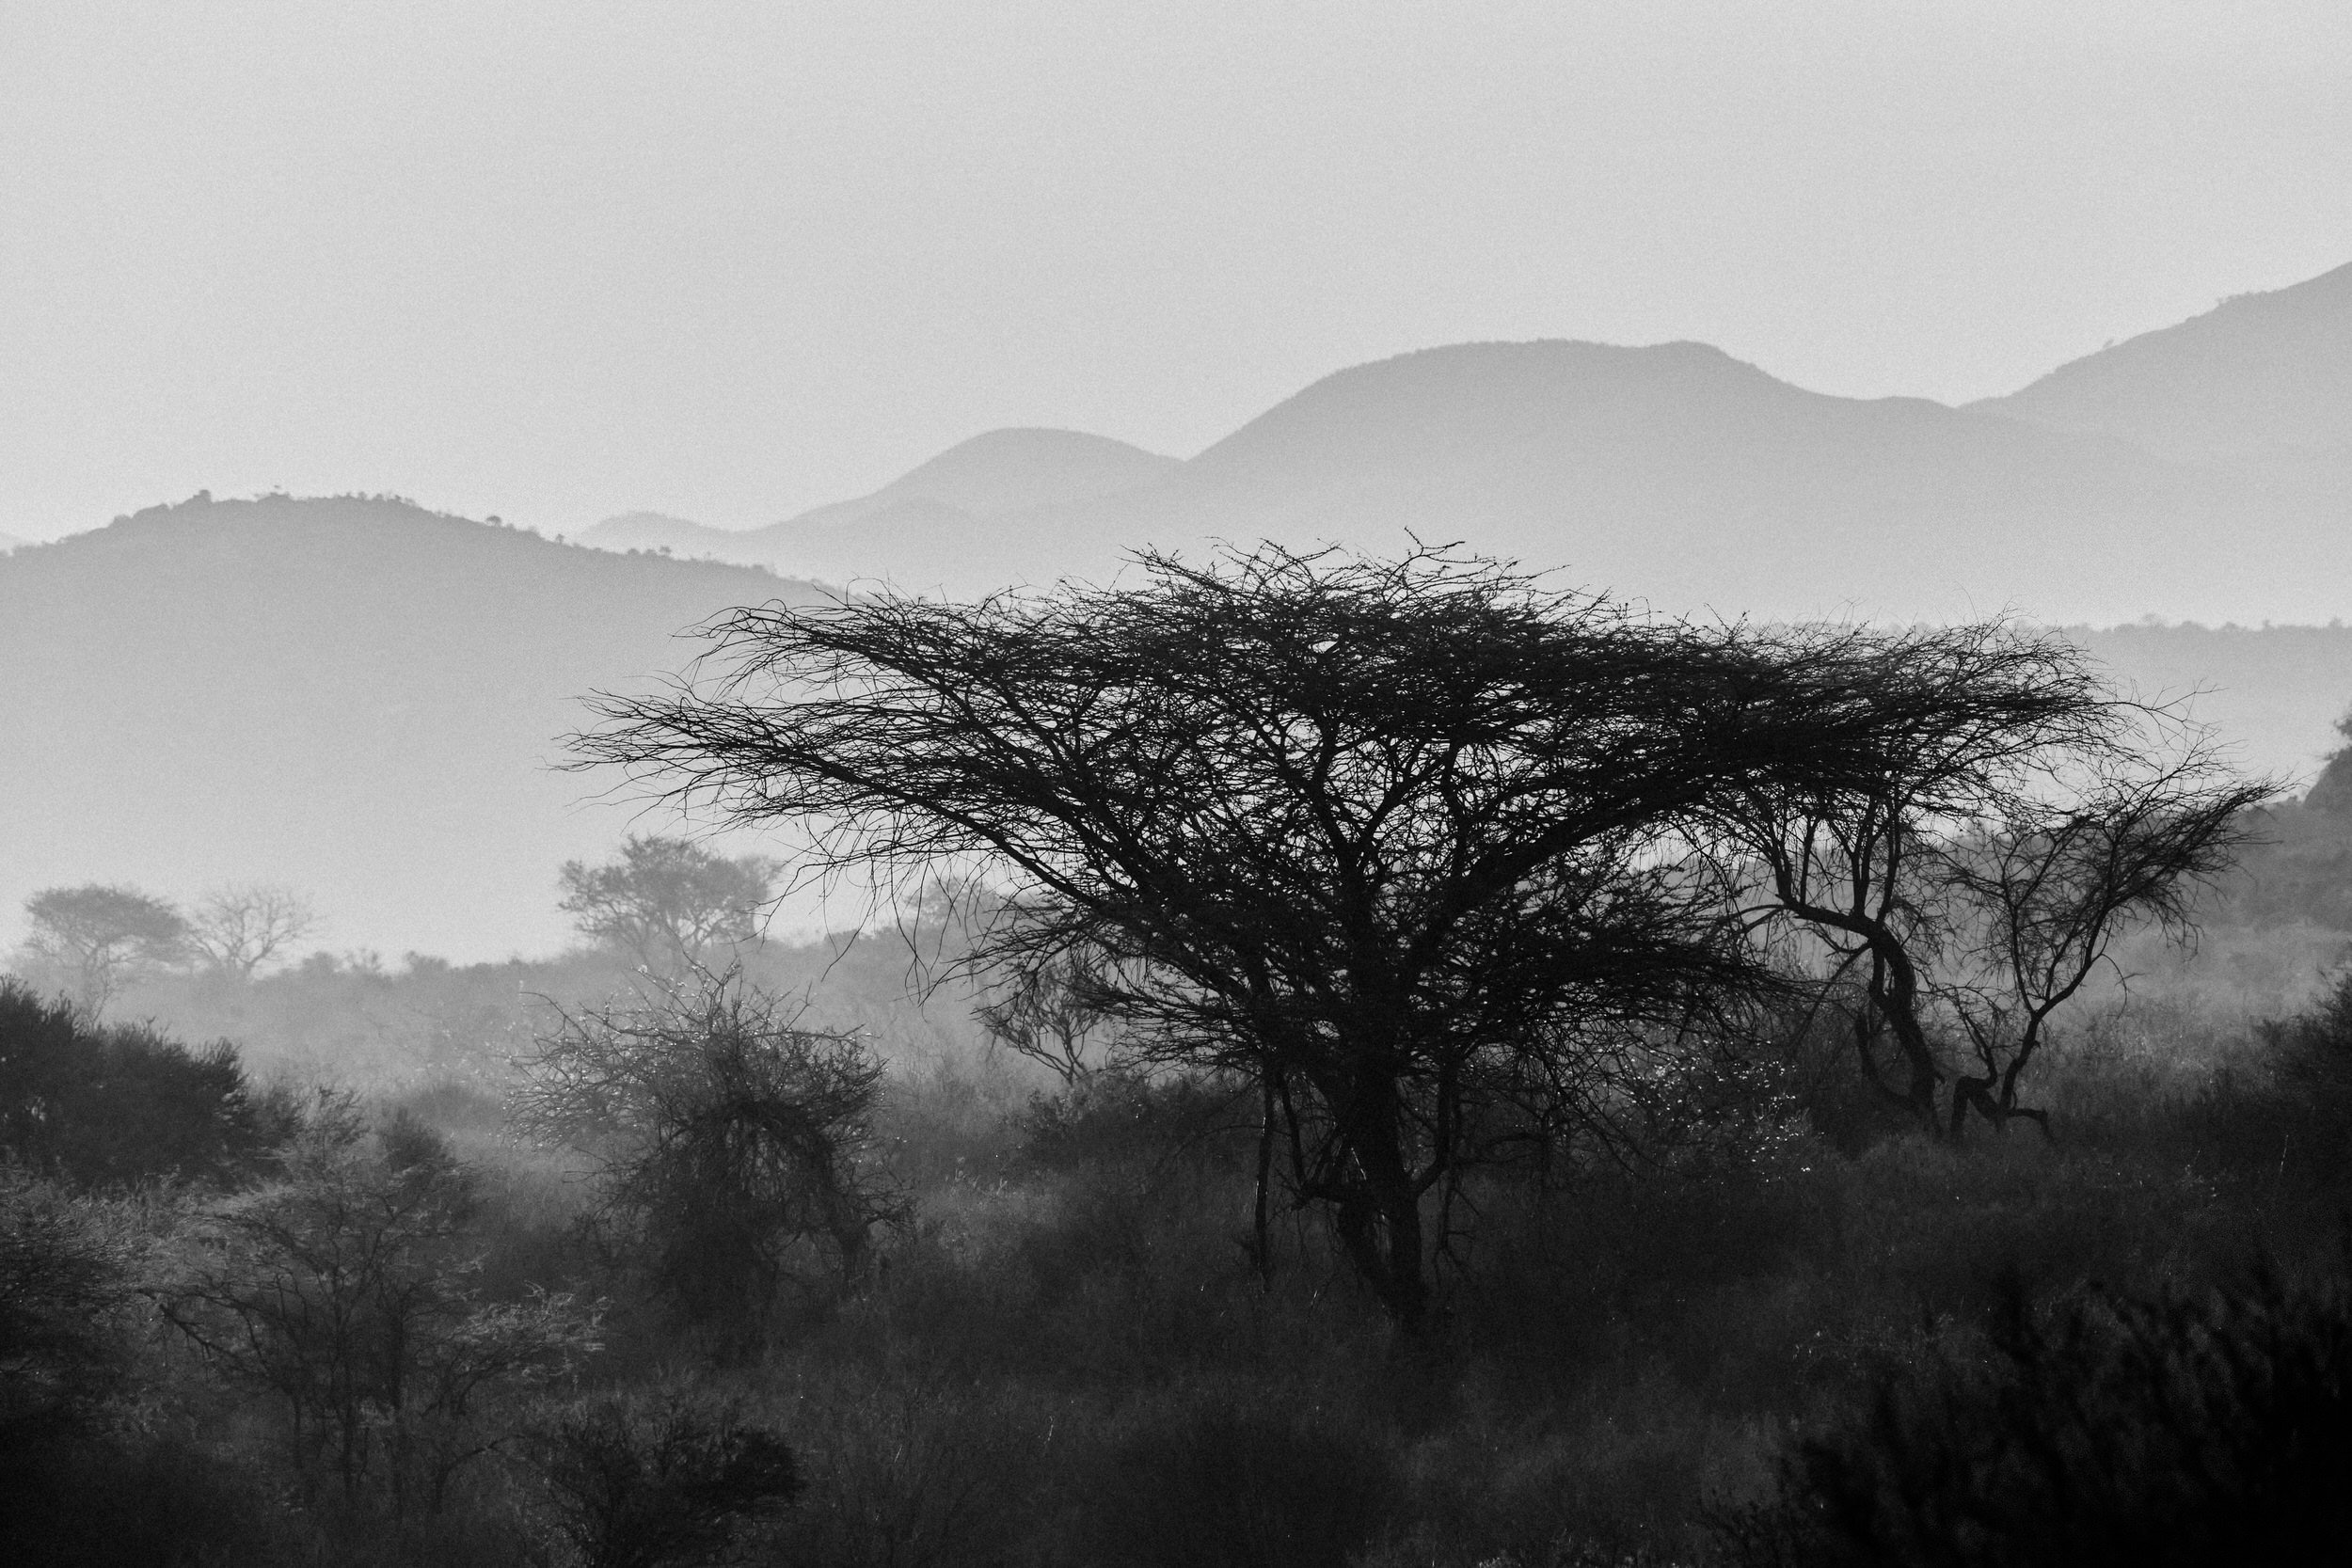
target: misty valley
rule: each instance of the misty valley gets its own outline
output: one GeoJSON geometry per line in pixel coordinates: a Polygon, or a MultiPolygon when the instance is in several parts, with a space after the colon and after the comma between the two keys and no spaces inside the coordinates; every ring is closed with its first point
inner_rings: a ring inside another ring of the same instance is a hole
{"type": "Polygon", "coordinates": [[[1463,343],[1339,371],[1184,460],[1071,430],[994,430],[861,497],[739,531],[639,511],[564,539],[386,495],[191,497],[0,557],[0,1560],[57,1564],[1454,1568],[2326,1561],[2352,1519],[2352,633],[2336,615],[2352,577],[2352,266],[2125,342],[1981,404],[1823,397],[1702,344],[1463,343]]]}

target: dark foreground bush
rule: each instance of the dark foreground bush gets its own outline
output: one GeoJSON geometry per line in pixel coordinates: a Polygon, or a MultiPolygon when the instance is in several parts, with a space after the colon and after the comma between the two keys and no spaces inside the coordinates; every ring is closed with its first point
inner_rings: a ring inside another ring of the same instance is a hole
{"type": "Polygon", "coordinates": [[[1152,1415],[1103,1455],[1085,1503],[1089,1560],[1111,1568],[1343,1568],[1376,1533],[1399,1485],[1394,1458],[1377,1435],[1311,1411],[1238,1408],[1210,1402],[1152,1415]]]}
{"type": "Polygon", "coordinates": [[[226,1180],[255,1171],[292,1128],[292,1107],[252,1093],[234,1049],[223,1043],[196,1051],[145,1028],[117,1025],[91,1027],[65,1002],[44,1002],[18,981],[0,979],[0,1153],[35,1170],[87,1186],[174,1175],[190,1180],[226,1180]]]}
{"type": "Polygon", "coordinates": [[[565,1549],[562,1560],[583,1568],[654,1568],[721,1561],[747,1527],[789,1503],[803,1486],[794,1456],[777,1433],[745,1419],[734,1406],[675,1395],[651,1399],[604,1398],[565,1410],[542,1422],[531,1440],[526,1462],[539,1483],[549,1532],[565,1549]]]}
{"type": "Polygon", "coordinates": [[[1883,1385],[1866,1419],[1804,1446],[1786,1477],[1783,1503],[1730,1525],[1731,1556],[1750,1563],[1865,1564],[1927,1568],[2087,1568],[2352,1560],[2352,1300],[2342,1288],[2296,1291],[2265,1276],[2243,1291],[2137,1300],[2100,1293],[2037,1319],[2016,1292],[1994,1324],[1989,1358],[1973,1366],[1952,1362],[1883,1385]]]}
{"type": "Polygon", "coordinates": [[[265,1510],[248,1479],[170,1436],[141,1431],[120,1402],[132,1371],[132,1252],[128,1243],[104,1224],[95,1203],[0,1164],[0,1562],[97,1568],[151,1568],[185,1562],[258,1560],[265,1510]]]}
{"type": "Polygon", "coordinates": [[[272,1509],[254,1478],[172,1437],[76,1429],[37,1449],[14,1453],[0,1470],[0,1561],[53,1568],[172,1568],[220,1563],[252,1564],[274,1560],[282,1544],[272,1509]]]}

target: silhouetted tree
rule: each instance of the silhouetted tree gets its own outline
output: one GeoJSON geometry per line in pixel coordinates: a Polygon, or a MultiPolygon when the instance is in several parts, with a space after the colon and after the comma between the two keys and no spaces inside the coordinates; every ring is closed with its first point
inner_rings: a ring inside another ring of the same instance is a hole
{"type": "Polygon", "coordinates": [[[2103,963],[2116,936],[2133,925],[2150,922],[2175,935],[2187,934],[2196,892],[2224,871],[2251,832],[2247,813],[2275,793],[2270,783],[2236,778],[2201,749],[2169,766],[2130,767],[2089,782],[2065,799],[2015,800],[2002,817],[1965,836],[1939,860],[1939,875],[1972,935],[1969,956],[1984,980],[1954,989],[1953,1005],[1981,1072],[1955,1075],[1948,1133],[1957,1139],[1972,1108],[1995,1126],[2021,1116],[2047,1127],[2046,1116],[2019,1102],[2020,1080],[2044,1041],[2052,1013],[2077,993],[2103,963]]]}
{"type": "Polygon", "coordinates": [[[823,606],[744,609],[713,626],[702,681],[653,698],[602,700],[607,727],[577,741],[585,759],[620,764],[684,797],[716,802],[738,822],[793,825],[826,867],[981,875],[1008,895],[971,961],[1015,976],[1077,958],[1082,1006],[1124,1027],[1139,1054],[1229,1069],[1261,1084],[1301,1198],[1327,1205],[1352,1261],[1407,1334],[1422,1327],[1430,1300],[1422,1202],[1461,1169],[1467,1115],[1501,1079],[1519,1086],[1553,1076],[1528,1061],[1590,1054],[1613,1029],[1678,1012],[1697,990],[1754,979],[1753,958],[1729,939],[1716,894],[1683,852],[1699,806],[1732,792],[1829,795],[1851,783],[1893,723],[1930,723],[1844,684],[1848,669],[1766,633],[1645,620],[1599,596],[1551,592],[1501,565],[1424,549],[1390,562],[1267,546],[1200,568],[1146,554],[1139,585],[947,604],[887,595],[823,606]]]}
{"type": "Polygon", "coordinates": [[[723,857],[691,841],[671,837],[632,835],[626,841],[619,861],[594,868],[575,860],[562,866],[563,908],[584,935],[629,953],[643,967],[659,974],[674,975],[705,963],[718,949],[754,941],[761,911],[774,896],[777,864],[757,857],[723,857]]]}
{"type": "Polygon", "coordinates": [[[289,1106],[249,1085],[233,1047],[222,1042],[196,1051],[143,1026],[94,1024],[86,1014],[62,999],[45,1002],[19,982],[0,979],[0,1155],[41,1173],[88,1187],[170,1176],[194,1180],[230,1179],[259,1169],[289,1126],[289,1106]]]}
{"type": "Polygon", "coordinates": [[[56,973],[80,1006],[94,1017],[127,984],[146,971],[181,960],[188,950],[190,924],[170,902],[121,885],[88,884],[40,890],[24,906],[31,927],[26,945],[34,959],[56,973]]]}
{"type": "Polygon", "coordinates": [[[734,1351],[753,1346],[797,1250],[812,1244],[830,1250],[840,1280],[856,1280],[869,1260],[873,1228],[908,1212],[871,1164],[870,1120],[884,1069],[856,1038],[790,1026],[775,1003],[731,974],[667,987],[658,1000],[567,1016],[526,1063],[516,1103],[517,1123],[528,1132],[592,1153],[603,1165],[607,1207],[649,1250],[656,1282],[734,1351]]]}
{"type": "Polygon", "coordinates": [[[192,942],[215,970],[240,979],[249,979],[262,967],[317,928],[318,917],[309,902],[292,890],[279,885],[254,883],[225,886],[205,895],[190,921],[192,942]]]}
{"type": "Polygon", "coordinates": [[[1888,719],[1852,772],[1822,781],[1772,782],[1728,794],[1709,809],[1746,863],[1750,915],[1803,930],[1827,950],[1833,995],[1859,981],[1859,1003],[1849,1014],[1862,1074],[1921,1127],[1939,1126],[1948,1033],[1968,1034],[1987,1076],[1967,1081],[1955,1101],[2000,1120],[2018,1113],[2015,1086],[2053,1011],[2089,978],[2119,927],[2142,911],[2173,925],[2186,916],[2185,887],[2220,870],[2239,840],[2238,815],[2273,792],[2268,782],[2233,777],[2197,737],[2169,765],[2152,759],[2171,716],[2114,694],[2080,650],[2056,635],[1994,623],[1889,633],[1854,627],[1804,634],[1804,657],[1823,678],[1878,705],[1888,719]]]}

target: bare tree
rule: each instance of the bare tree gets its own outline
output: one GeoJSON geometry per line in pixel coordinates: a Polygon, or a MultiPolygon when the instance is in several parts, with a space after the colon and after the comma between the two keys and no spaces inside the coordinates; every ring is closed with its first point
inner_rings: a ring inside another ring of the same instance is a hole
{"type": "Polygon", "coordinates": [[[774,1001],[731,974],[666,984],[655,1000],[566,1015],[526,1062],[516,1101],[517,1123],[529,1134],[587,1151],[603,1165],[607,1212],[649,1247],[656,1282],[734,1351],[752,1348],[796,1255],[813,1247],[831,1251],[836,1278],[848,1284],[865,1273],[875,1226],[901,1221],[910,1211],[873,1165],[870,1123],[884,1069],[854,1037],[794,1028],[774,1001]]]}
{"type": "Polygon", "coordinates": [[[40,890],[24,906],[32,928],[25,946],[36,964],[54,973],[85,1012],[94,1018],[124,987],[145,973],[180,961],[187,954],[190,924],[171,902],[123,885],[87,884],[40,890]]]}
{"type": "Polygon", "coordinates": [[[318,929],[319,918],[309,901],[291,889],[278,884],[245,883],[217,888],[202,897],[191,921],[191,940],[215,971],[242,979],[250,979],[258,970],[318,929]]]}
{"type": "Polygon", "coordinates": [[[1082,957],[1087,1011],[1120,1025],[1143,1057],[1225,1069],[1259,1084],[1300,1200],[1326,1204],[1351,1259],[1407,1336],[1425,1326],[1430,1289],[1423,1205],[1461,1169],[1467,1121],[1496,1076],[1525,1085],[1537,1076],[1500,1065],[1521,1053],[1585,1051],[1613,1028],[1677,1015],[1694,991],[1758,977],[1686,853],[1700,806],[1724,795],[1824,793],[1861,770],[1890,725],[1915,721],[1840,684],[1848,672],[1763,633],[1644,619],[1598,596],[1553,592],[1499,564],[1423,548],[1391,562],[1265,547],[1199,568],[1147,553],[1140,584],[950,605],[886,595],[827,606],[746,609],[718,623],[700,679],[660,697],[602,701],[606,728],[577,740],[586,760],[621,764],[676,796],[715,802],[739,822],[792,826],[818,864],[890,877],[946,866],[1004,888],[1004,914],[974,944],[975,970],[1030,975],[1082,957]]]}
{"type": "Polygon", "coordinates": [[[2006,816],[1963,838],[1943,857],[1943,879],[1973,926],[1972,957],[1985,982],[1953,988],[1952,1003],[1981,1071],[1955,1076],[1948,1132],[1957,1140],[1972,1109],[1997,1127],[2013,1117],[2030,1118],[2048,1131],[2046,1115],[2020,1103],[2020,1081],[2044,1042],[2051,1015],[2078,992],[2106,960],[2115,937],[2135,924],[2153,923],[2175,936],[2187,935],[2195,893],[2223,871],[2250,836],[2248,813],[2276,793],[2272,783],[2237,777],[2201,745],[2171,764],[2149,766],[2090,780],[2072,800],[2015,801],[2006,816]]]}
{"type": "Polygon", "coordinates": [[[564,863],[560,874],[564,895],[558,907],[573,916],[582,935],[629,953],[648,972],[673,977],[716,958],[716,950],[755,940],[761,911],[774,898],[777,863],[755,856],[724,857],[689,840],[672,837],[631,835],[616,862],[593,867],[577,861],[564,863]]]}
{"type": "Polygon", "coordinates": [[[2056,635],[1999,623],[1890,633],[1851,627],[1804,633],[1802,656],[1828,681],[1899,715],[1851,773],[1801,785],[1742,789],[1709,808],[1743,863],[1749,919],[1808,936],[1824,952],[1832,994],[1860,980],[1861,1005],[1851,1013],[1857,1063],[1867,1081],[1923,1128],[1958,1130],[1964,1107],[2016,1115],[2015,1085],[2055,1008],[2080,989],[2122,921],[2142,910],[2170,923],[2185,916],[2185,886],[2217,871],[2239,840],[2236,815],[2276,791],[2271,782],[2237,778],[2170,711],[2118,696],[2078,648],[2056,635]],[[1957,1034],[1967,1035],[1991,1080],[1962,1079],[1947,1102],[1947,1060],[1957,1034]],[[1962,976],[1989,973],[1991,991],[1962,976]],[[2155,761],[2169,747],[2182,760],[2169,767],[2155,761]]]}

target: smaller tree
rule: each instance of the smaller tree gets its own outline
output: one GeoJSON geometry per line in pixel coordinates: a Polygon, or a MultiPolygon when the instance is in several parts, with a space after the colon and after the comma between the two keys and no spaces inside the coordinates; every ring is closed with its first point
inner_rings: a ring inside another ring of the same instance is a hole
{"type": "Polygon", "coordinates": [[[2233,778],[2200,750],[2174,766],[2128,771],[2095,781],[2073,801],[2018,800],[2001,820],[1952,847],[1942,861],[1943,877],[1974,940],[1972,955],[1984,983],[1952,988],[1953,1006],[1981,1070],[1955,1075],[1949,1132],[1957,1140],[1972,1109],[1997,1127],[2019,1116],[2048,1128],[2044,1114],[2019,1103],[2019,1082],[2046,1038],[2049,1021],[2097,972],[2121,930],[2149,921],[2178,938],[2188,935],[2194,894],[2225,870],[2250,835],[2246,814],[2274,793],[2269,783],[2233,778]]]}
{"type": "Polygon", "coordinates": [[[231,1377],[275,1395],[286,1412],[298,1459],[323,1463],[351,1495],[379,1475],[389,1480],[396,1505],[419,1492],[436,1508],[454,1472],[502,1439],[474,1421],[476,1399],[495,1386],[542,1383],[597,1347],[597,1310],[563,1294],[536,1292],[526,1303],[483,1304],[465,1284],[481,1263],[463,1244],[477,1208],[477,1179],[429,1129],[402,1117],[371,1136],[346,1101],[327,1099],[283,1155],[284,1179],[208,1210],[188,1238],[193,1257],[183,1275],[160,1293],[164,1315],[231,1377]]]}
{"type": "Polygon", "coordinates": [[[659,1288],[732,1350],[751,1348],[797,1255],[831,1253],[834,1275],[847,1284],[864,1273],[875,1226],[902,1220],[910,1211],[872,1167],[870,1120],[885,1069],[855,1037],[792,1027],[772,999],[730,974],[666,986],[652,1003],[566,1015],[528,1062],[515,1110],[526,1132],[585,1151],[603,1163],[608,1213],[646,1246],[659,1288]]]}
{"type": "Polygon", "coordinates": [[[126,986],[144,973],[180,961],[187,952],[192,928],[175,905],[125,885],[92,884],[44,889],[32,895],[24,906],[31,927],[26,949],[39,965],[54,973],[79,1006],[93,1017],[126,986]]]}
{"type": "Polygon", "coordinates": [[[617,862],[594,867],[574,860],[561,867],[562,910],[573,916],[578,929],[588,938],[629,953],[641,967],[658,975],[674,976],[704,964],[719,951],[755,940],[762,910],[774,898],[780,864],[759,857],[723,857],[681,837],[630,835],[617,862]]]}
{"type": "Polygon", "coordinates": [[[222,974],[245,980],[318,927],[318,916],[308,901],[289,888],[274,884],[233,884],[213,891],[203,898],[191,921],[191,941],[212,968],[222,974]]]}

